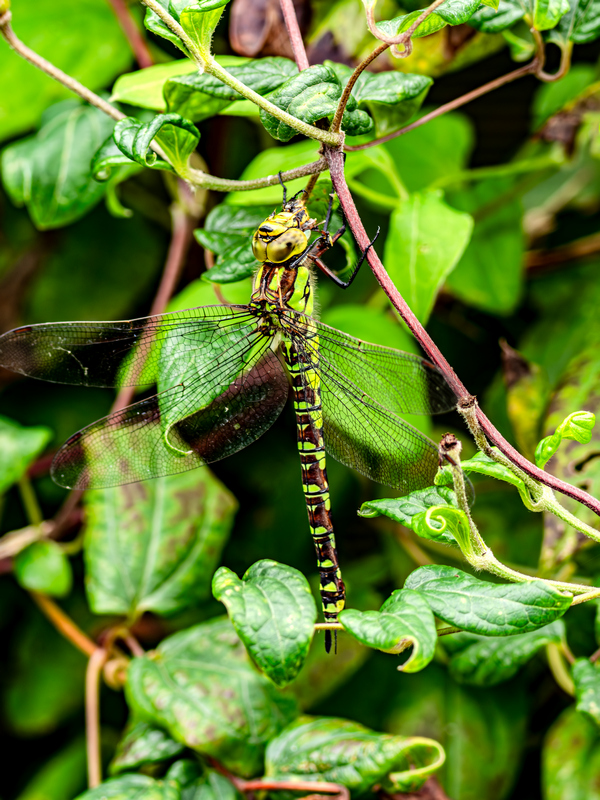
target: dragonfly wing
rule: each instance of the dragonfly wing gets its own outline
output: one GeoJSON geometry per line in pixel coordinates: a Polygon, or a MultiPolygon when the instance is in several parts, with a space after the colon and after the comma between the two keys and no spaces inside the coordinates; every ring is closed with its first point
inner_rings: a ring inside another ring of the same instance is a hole
{"type": "MultiPolygon", "coordinates": [[[[305,359],[317,362],[320,379],[324,440],[326,450],[339,461],[380,483],[395,487],[407,493],[432,485],[438,467],[438,449],[434,443],[391,410],[385,407],[343,373],[339,366],[339,359],[331,359],[331,346],[321,347],[321,325],[318,338],[305,335],[299,328],[292,336],[297,349],[306,351],[305,359]]],[[[354,368],[352,375],[359,378],[354,368]]],[[[392,391],[384,387],[383,392],[392,391]]]]}
{"type": "Polygon", "coordinates": [[[365,342],[321,323],[316,323],[319,336],[319,350],[336,371],[369,395],[373,400],[396,414],[432,414],[446,412],[456,408],[456,398],[440,371],[431,363],[418,356],[390,348],[365,342]]]}
{"type": "Polygon", "coordinates": [[[53,382],[91,386],[115,387],[152,385],[157,379],[162,348],[165,343],[176,344],[180,357],[186,359],[189,351],[199,344],[213,343],[216,347],[230,335],[235,337],[237,331],[255,323],[246,306],[219,306],[204,307],[127,321],[46,323],[21,327],[0,336],[0,366],[28,376],[53,382]]]}
{"type": "Polygon", "coordinates": [[[432,485],[438,468],[438,451],[435,444],[411,425],[376,402],[366,394],[357,391],[355,386],[337,373],[321,360],[321,383],[325,447],[329,453],[341,462],[379,483],[400,489],[405,494],[432,485]]]}
{"type": "Polygon", "coordinates": [[[288,395],[287,377],[277,355],[270,348],[270,338],[256,332],[251,336],[246,335],[232,348],[215,356],[196,377],[110,415],[75,434],[57,453],[52,466],[52,476],[56,482],[68,488],[103,488],[185,471],[227,457],[253,442],[269,428],[281,412],[288,395]]]}

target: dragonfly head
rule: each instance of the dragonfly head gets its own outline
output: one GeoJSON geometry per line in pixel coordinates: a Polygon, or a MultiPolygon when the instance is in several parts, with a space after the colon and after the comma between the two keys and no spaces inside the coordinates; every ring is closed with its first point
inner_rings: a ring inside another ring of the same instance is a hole
{"type": "Polygon", "coordinates": [[[260,262],[269,262],[275,264],[282,264],[294,257],[302,254],[307,247],[311,231],[317,221],[310,218],[303,203],[297,199],[293,199],[285,205],[283,210],[268,217],[255,231],[252,242],[253,253],[260,262]]]}

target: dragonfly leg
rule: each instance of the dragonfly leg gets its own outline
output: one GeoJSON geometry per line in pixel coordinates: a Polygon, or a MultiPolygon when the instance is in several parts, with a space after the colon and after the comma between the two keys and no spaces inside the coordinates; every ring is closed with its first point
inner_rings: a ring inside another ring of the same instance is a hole
{"type": "Polygon", "coordinates": [[[283,180],[282,173],[282,171],[278,171],[278,178],[283,190],[283,198],[282,203],[284,207],[287,201],[287,188],[283,180]]]}
{"type": "MultiPolygon", "coordinates": [[[[374,244],[380,233],[380,227],[377,232],[364,250],[353,271],[350,277],[347,281],[343,281],[336,272],[326,265],[320,258],[321,253],[317,252],[311,255],[317,267],[341,288],[348,288],[352,283],[364,261],[370,249],[374,244]]],[[[338,233],[332,239],[333,243],[339,238],[338,233]]]]}
{"type": "MultiPolygon", "coordinates": [[[[283,197],[282,204],[284,208],[288,202],[287,197],[287,188],[283,180],[282,171],[277,172],[278,178],[283,190],[283,197]]],[[[302,188],[296,194],[291,197],[289,201],[290,203],[294,200],[301,194],[306,193],[306,189],[302,188]]]]}

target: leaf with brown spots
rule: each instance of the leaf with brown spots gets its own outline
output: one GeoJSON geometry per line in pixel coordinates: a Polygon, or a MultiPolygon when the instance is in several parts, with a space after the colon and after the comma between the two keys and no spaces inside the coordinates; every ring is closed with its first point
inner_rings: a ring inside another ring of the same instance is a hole
{"type": "Polygon", "coordinates": [[[229,621],[221,618],[186,629],[165,639],[155,651],[131,660],[125,690],[132,713],[154,726],[166,730],[171,738],[207,757],[214,758],[228,770],[247,778],[262,771],[265,746],[297,715],[296,701],[289,695],[285,695],[255,669],[229,621]]]}
{"type": "Polygon", "coordinates": [[[207,468],[197,470],[146,482],[92,492],[86,496],[86,520],[85,551],[88,599],[94,612],[120,614],[136,617],[147,611],[169,616],[208,598],[211,577],[231,528],[236,507],[235,499],[207,468]]]}

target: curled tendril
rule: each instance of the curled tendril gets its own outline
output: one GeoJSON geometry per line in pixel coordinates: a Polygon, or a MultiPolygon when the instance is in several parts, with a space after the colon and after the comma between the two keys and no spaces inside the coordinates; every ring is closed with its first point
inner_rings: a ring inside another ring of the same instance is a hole
{"type": "MultiPolygon", "coordinates": [[[[388,36],[381,30],[376,25],[374,13],[377,0],[362,0],[365,8],[367,25],[371,34],[381,41],[394,46],[401,44],[406,47],[406,38],[408,31],[402,33],[395,36],[388,36]]],[[[412,52],[412,43],[410,46],[412,52]]]]}
{"type": "Polygon", "coordinates": [[[448,526],[448,523],[445,517],[439,510],[445,507],[437,506],[433,506],[428,508],[425,514],[425,523],[429,529],[438,533],[444,532],[448,526]]]}

